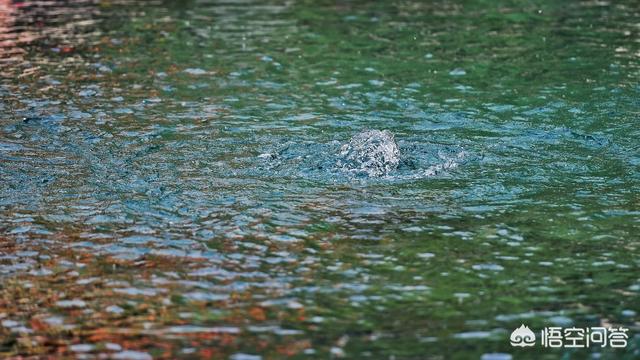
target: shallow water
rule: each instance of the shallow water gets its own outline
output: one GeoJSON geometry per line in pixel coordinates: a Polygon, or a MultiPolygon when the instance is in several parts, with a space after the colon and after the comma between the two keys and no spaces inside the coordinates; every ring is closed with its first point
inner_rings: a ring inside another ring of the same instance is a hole
{"type": "Polygon", "coordinates": [[[80,354],[131,357],[277,357],[477,358],[511,354],[514,358],[637,357],[639,349],[638,329],[640,198],[639,94],[640,54],[637,4],[633,2],[447,2],[213,1],[178,2],[85,1],[25,3],[0,2],[0,98],[0,355],[80,354]],[[596,349],[515,349],[508,344],[509,334],[523,322],[535,330],[548,326],[626,326],[632,330],[626,350],[596,349]],[[340,147],[366,128],[393,132],[402,157],[396,169],[376,178],[340,169],[340,147]]]}

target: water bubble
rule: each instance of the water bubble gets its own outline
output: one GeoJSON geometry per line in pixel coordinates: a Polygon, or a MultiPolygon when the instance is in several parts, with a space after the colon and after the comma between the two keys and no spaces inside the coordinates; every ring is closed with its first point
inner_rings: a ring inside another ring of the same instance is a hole
{"type": "Polygon", "coordinates": [[[56,302],[56,306],[63,308],[81,308],[86,307],[86,302],[82,300],[76,299],[72,300],[63,300],[56,302]]]}
{"type": "Polygon", "coordinates": [[[145,352],[135,351],[130,350],[126,350],[111,355],[111,358],[117,360],[153,360],[153,357],[149,354],[145,352]]]}
{"type": "Polygon", "coordinates": [[[495,271],[500,271],[504,270],[504,267],[500,265],[496,264],[477,264],[472,266],[473,269],[476,270],[480,271],[484,270],[495,271]]]}
{"type": "Polygon", "coordinates": [[[511,354],[503,353],[486,353],[481,356],[481,360],[510,360],[513,358],[511,354]]]}
{"type": "Polygon", "coordinates": [[[74,344],[70,346],[70,350],[74,352],[89,352],[95,349],[95,346],[91,344],[74,344]]]}
{"type": "Polygon", "coordinates": [[[261,356],[257,355],[248,354],[244,353],[238,353],[231,355],[229,359],[232,360],[261,360],[262,358],[261,356]]]}
{"type": "Polygon", "coordinates": [[[112,306],[108,306],[105,310],[108,312],[116,314],[120,314],[124,312],[124,309],[116,305],[110,305],[112,306]]]}
{"type": "Polygon", "coordinates": [[[199,68],[188,68],[184,70],[184,72],[190,75],[198,76],[199,75],[203,75],[207,74],[207,71],[203,69],[199,68]]]}
{"type": "Polygon", "coordinates": [[[378,177],[386,175],[397,168],[400,162],[400,151],[392,133],[387,130],[382,131],[378,130],[366,130],[352,137],[351,140],[340,149],[340,158],[337,165],[344,171],[350,172],[359,175],[364,175],[372,177],[378,177]]]}

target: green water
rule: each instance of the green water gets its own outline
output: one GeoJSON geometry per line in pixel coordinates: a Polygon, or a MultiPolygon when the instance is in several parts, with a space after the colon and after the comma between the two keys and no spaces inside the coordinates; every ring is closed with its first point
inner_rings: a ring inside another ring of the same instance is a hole
{"type": "Polygon", "coordinates": [[[386,2],[262,1],[193,1],[171,2],[74,2],[0,7],[3,36],[17,41],[1,46],[0,132],[0,356],[131,357],[270,359],[274,358],[471,359],[630,359],[640,357],[639,320],[640,138],[640,36],[638,3],[527,1],[386,2]],[[629,327],[629,345],[624,349],[601,348],[577,349],[517,348],[508,344],[511,332],[524,323],[538,334],[543,327],[629,327]],[[354,176],[336,166],[342,144],[366,128],[392,131],[401,150],[402,164],[385,177],[354,176]]]}

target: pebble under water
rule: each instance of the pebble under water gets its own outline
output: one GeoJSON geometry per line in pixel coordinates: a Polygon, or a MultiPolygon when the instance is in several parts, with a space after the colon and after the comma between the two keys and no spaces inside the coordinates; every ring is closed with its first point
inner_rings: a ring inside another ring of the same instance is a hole
{"type": "Polygon", "coordinates": [[[640,90],[640,50],[637,3],[630,1],[429,2],[305,1],[88,1],[0,3],[0,357],[189,358],[267,359],[277,358],[468,359],[632,359],[640,356],[639,315],[640,151],[638,117],[640,90]],[[524,324],[537,332],[545,326],[624,326],[630,328],[627,348],[515,348],[509,345],[510,332],[524,324]]]}

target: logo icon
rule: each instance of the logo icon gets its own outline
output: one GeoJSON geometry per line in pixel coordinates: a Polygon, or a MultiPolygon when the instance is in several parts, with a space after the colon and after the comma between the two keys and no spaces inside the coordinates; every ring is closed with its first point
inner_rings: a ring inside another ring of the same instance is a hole
{"type": "Polygon", "coordinates": [[[536,337],[533,331],[529,329],[529,327],[522,324],[521,326],[513,331],[510,337],[510,344],[515,347],[527,347],[535,345],[536,337]]]}

